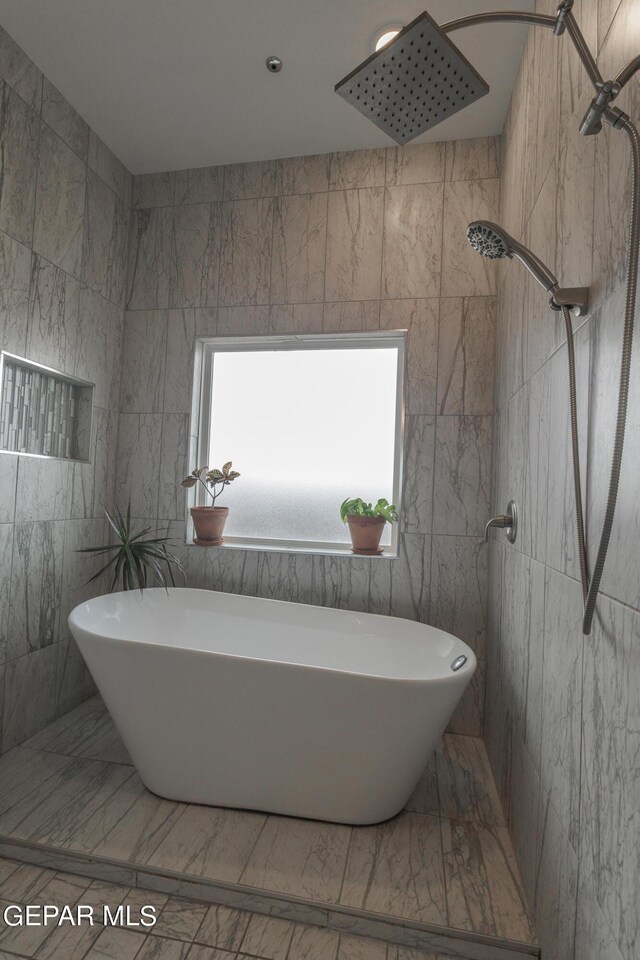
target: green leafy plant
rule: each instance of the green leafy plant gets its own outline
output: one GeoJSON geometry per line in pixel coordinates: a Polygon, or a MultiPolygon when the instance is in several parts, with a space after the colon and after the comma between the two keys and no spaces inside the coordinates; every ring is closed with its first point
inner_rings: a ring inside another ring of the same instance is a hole
{"type": "Polygon", "coordinates": [[[231,461],[224,464],[221,469],[214,468],[210,470],[208,466],[204,466],[194,469],[191,474],[182,481],[181,485],[188,488],[195,486],[199,481],[212,499],[212,506],[215,505],[216,500],[221,494],[226,486],[230,485],[230,483],[241,475],[237,471],[232,470],[232,463],[231,461]]]}
{"type": "Polygon", "coordinates": [[[111,593],[120,587],[124,590],[139,589],[141,593],[152,582],[167,589],[169,581],[175,587],[174,568],[179,571],[186,582],[186,575],[182,564],[178,558],[167,550],[167,544],[172,539],[168,537],[146,537],[150,531],[148,527],[133,535],[131,528],[130,502],[125,517],[117,508],[112,514],[105,510],[106,517],[115,535],[115,542],[101,546],[78,549],[79,553],[92,553],[97,556],[113,554],[108,561],[87,583],[91,583],[110,570],[112,574],[109,589],[111,593]]]}
{"type": "Polygon", "coordinates": [[[343,523],[346,523],[349,516],[372,517],[383,517],[387,522],[393,523],[399,520],[395,505],[391,504],[384,498],[380,498],[374,506],[370,503],[366,503],[361,498],[347,499],[342,504],[340,510],[340,515],[343,523]]]}

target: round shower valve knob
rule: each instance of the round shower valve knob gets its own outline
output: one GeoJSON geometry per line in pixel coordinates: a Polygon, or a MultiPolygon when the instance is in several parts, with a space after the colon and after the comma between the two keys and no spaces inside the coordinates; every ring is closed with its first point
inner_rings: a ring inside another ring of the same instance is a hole
{"type": "Polygon", "coordinates": [[[269,56],[266,60],[266,65],[268,70],[273,73],[276,73],[281,71],[283,65],[282,61],[279,57],[273,56],[269,56]]]}

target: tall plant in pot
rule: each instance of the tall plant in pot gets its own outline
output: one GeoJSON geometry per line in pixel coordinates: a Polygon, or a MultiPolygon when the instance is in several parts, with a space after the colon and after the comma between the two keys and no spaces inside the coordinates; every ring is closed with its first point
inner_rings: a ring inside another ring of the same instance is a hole
{"type": "Polygon", "coordinates": [[[382,554],[384,548],[380,547],[380,541],[385,524],[397,522],[398,518],[396,507],[381,497],[374,506],[364,501],[360,498],[345,499],[341,506],[340,515],[343,522],[348,524],[352,542],[352,550],[355,554],[372,556],[382,554]]]}
{"type": "Polygon", "coordinates": [[[202,546],[216,546],[222,543],[225,524],[229,513],[229,507],[216,506],[216,501],[227,486],[241,475],[236,471],[232,470],[232,461],[223,464],[221,469],[204,466],[194,469],[191,474],[182,481],[182,487],[191,488],[200,483],[211,499],[211,503],[207,505],[190,507],[196,534],[194,539],[195,543],[202,546]]]}

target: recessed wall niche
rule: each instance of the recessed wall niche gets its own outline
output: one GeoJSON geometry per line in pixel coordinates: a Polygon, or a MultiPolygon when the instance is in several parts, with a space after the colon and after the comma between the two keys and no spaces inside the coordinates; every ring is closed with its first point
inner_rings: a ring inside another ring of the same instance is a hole
{"type": "Polygon", "coordinates": [[[89,462],[94,385],[37,363],[2,351],[0,357],[0,451],[6,453],[89,462]]]}

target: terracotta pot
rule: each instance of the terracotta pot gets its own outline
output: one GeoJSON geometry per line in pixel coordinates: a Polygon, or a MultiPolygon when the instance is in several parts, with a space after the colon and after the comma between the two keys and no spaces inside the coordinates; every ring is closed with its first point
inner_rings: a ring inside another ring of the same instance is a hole
{"type": "Polygon", "coordinates": [[[229,511],[229,507],[219,507],[200,506],[190,508],[195,530],[194,543],[203,546],[211,546],[221,544],[223,540],[223,532],[229,511]]]}
{"type": "Polygon", "coordinates": [[[355,515],[347,517],[352,543],[352,551],[356,554],[373,555],[382,553],[383,549],[379,546],[382,533],[386,521],[383,516],[367,517],[355,515]]]}

